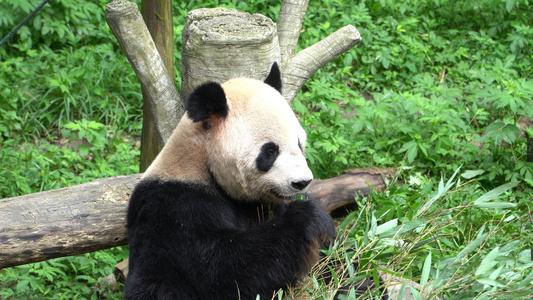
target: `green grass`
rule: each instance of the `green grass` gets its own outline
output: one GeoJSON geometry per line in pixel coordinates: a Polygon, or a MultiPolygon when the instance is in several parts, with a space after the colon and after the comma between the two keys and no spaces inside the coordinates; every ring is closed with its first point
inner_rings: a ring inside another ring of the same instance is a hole
{"type": "MultiPolygon", "coordinates": [[[[525,299],[533,294],[532,264],[529,255],[533,240],[532,223],[528,220],[533,192],[533,165],[526,162],[526,134],[533,137],[533,128],[520,125],[533,117],[533,15],[529,0],[424,1],[420,0],[397,1],[387,0],[359,1],[311,0],[297,49],[308,47],[344,25],[353,24],[360,31],[363,41],[356,47],[322,68],[304,86],[292,105],[308,133],[308,160],[316,178],[332,177],[344,169],[370,166],[395,168],[399,171],[386,189],[360,200],[337,225],[344,239],[328,250],[326,262],[338,265],[332,284],[325,285],[315,271],[301,286],[284,292],[285,296],[307,293],[313,298],[329,299],[338,286],[373,274],[378,268],[421,284],[423,298],[476,299],[525,299]]],[[[79,2],[69,0],[51,2],[0,51],[0,199],[77,184],[103,177],[137,173],[142,115],[140,85],[104,20],[105,1],[79,2]],[[68,142],[85,140],[78,148],[66,147],[68,142]]],[[[111,291],[103,282],[115,263],[127,256],[126,247],[0,270],[0,299],[23,299],[122,298],[122,291],[111,291]]],[[[181,60],[181,33],[187,12],[198,7],[233,7],[277,19],[279,1],[206,1],[174,2],[174,22],[176,37],[175,70],[179,71],[181,60]]],[[[6,0],[0,3],[0,37],[4,36],[41,1],[6,0]]]]}

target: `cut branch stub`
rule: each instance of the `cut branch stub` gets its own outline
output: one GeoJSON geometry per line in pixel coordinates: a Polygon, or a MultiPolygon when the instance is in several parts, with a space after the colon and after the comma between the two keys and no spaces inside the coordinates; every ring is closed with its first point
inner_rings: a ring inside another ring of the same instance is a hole
{"type": "Polygon", "coordinates": [[[238,10],[221,8],[202,8],[190,12],[187,16],[187,21],[182,34],[183,42],[182,65],[182,83],[181,94],[184,99],[199,85],[207,81],[213,81],[221,83],[231,78],[240,77],[253,78],[263,80],[267,75],[273,62],[281,62],[276,26],[272,20],[260,14],[249,14],[238,10]]]}
{"type": "Polygon", "coordinates": [[[177,125],[184,112],[183,102],[180,97],[158,51],[144,22],[136,4],[132,2],[122,1],[114,1],[106,5],[106,19],[108,24],[133,68],[148,98],[149,103],[152,108],[153,117],[160,144],[164,145],[177,125]]]}
{"type": "Polygon", "coordinates": [[[293,57],[289,61],[284,67],[283,83],[285,88],[284,93],[285,98],[292,101],[304,83],[320,68],[328,62],[334,59],[347,51],[359,43],[362,39],[357,29],[351,25],[347,25],[315,44],[299,52],[293,57]]]}

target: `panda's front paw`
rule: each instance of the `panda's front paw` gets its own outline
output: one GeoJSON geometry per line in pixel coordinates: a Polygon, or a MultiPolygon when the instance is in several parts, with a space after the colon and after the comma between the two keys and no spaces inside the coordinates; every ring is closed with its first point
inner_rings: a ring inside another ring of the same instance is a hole
{"type": "Polygon", "coordinates": [[[294,225],[304,230],[304,237],[308,240],[313,241],[317,241],[321,244],[333,242],[337,235],[335,227],[332,219],[320,206],[315,200],[299,200],[290,204],[288,211],[288,213],[292,214],[293,221],[298,222],[294,225]]]}

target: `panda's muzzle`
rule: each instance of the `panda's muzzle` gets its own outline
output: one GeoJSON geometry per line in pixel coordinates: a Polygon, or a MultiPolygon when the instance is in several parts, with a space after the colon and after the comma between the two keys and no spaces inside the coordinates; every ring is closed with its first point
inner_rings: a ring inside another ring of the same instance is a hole
{"type": "Polygon", "coordinates": [[[291,186],[293,190],[293,192],[285,193],[275,189],[270,189],[269,192],[271,194],[276,198],[280,199],[281,200],[290,201],[295,200],[298,193],[303,191],[310,184],[312,180],[300,180],[302,181],[297,181],[291,182],[291,186]]]}

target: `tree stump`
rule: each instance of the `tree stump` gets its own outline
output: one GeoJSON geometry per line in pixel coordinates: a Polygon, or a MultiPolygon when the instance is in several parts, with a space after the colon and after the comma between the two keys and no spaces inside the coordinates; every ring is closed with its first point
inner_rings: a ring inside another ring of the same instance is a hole
{"type": "Polygon", "coordinates": [[[187,21],[182,34],[183,45],[182,60],[182,77],[181,94],[184,99],[198,86],[207,81],[213,81],[221,83],[236,77],[244,77],[264,80],[269,72],[273,62],[281,61],[276,25],[271,19],[259,14],[251,14],[233,9],[219,8],[203,8],[191,11],[187,16],[187,21]]]}

